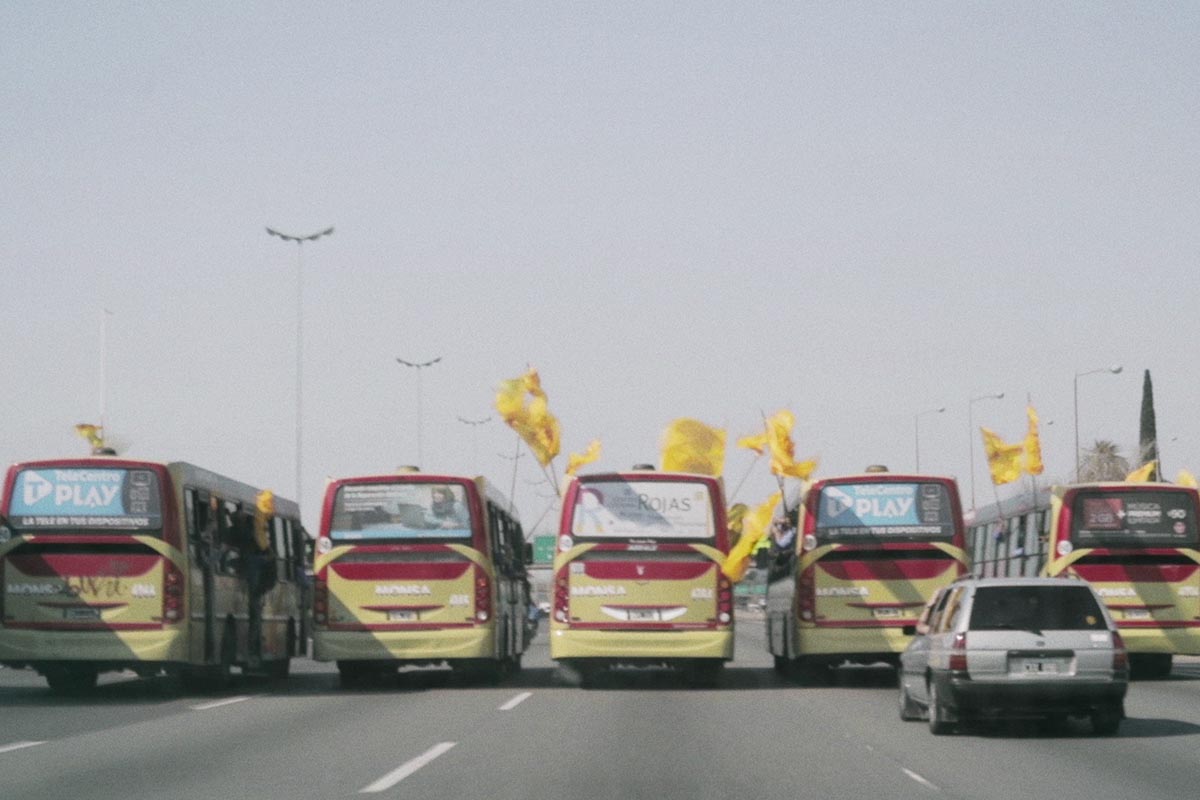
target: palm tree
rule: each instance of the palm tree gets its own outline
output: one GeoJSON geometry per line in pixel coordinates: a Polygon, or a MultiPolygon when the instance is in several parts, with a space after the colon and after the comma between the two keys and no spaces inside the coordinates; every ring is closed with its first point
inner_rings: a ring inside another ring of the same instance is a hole
{"type": "Polygon", "coordinates": [[[1111,441],[1103,440],[1096,440],[1090,449],[1085,450],[1084,455],[1077,478],[1078,482],[1123,481],[1131,469],[1128,459],[1119,453],[1119,446],[1111,441]]]}

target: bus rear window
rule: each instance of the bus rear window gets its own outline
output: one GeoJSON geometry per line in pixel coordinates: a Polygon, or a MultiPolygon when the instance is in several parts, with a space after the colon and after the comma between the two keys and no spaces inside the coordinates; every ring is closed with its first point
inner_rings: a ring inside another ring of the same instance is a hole
{"type": "Polygon", "coordinates": [[[434,539],[467,540],[471,538],[471,517],[465,487],[455,484],[410,483],[343,484],[335,497],[329,535],[332,540],[397,540],[434,539]]]}
{"type": "Polygon", "coordinates": [[[587,538],[712,540],[715,532],[713,501],[707,485],[695,482],[642,481],[609,480],[589,482],[580,486],[573,511],[571,529],[575,536],[587,538]]]}
{"type": "Polygon", "coordinates": [[[949,493],[945,485],[938,483],[913,483],[880,482],[829,484],[823,486],[817,499],[817,513],[816,530],[818,538],[830,541],[877,540],[884,539],[905,541],[939,539],[950,540],[955,533],[954,514],[949,493]]]}
{"type": "Polygon", "coordinates": [[[1073,502],[1071,532],[1072,541],[1082,546],[1151,547],[1191,546],[1197,542],[1197,509],[1191,492],[1160,490],[1150,491],[1079,492],[1073,502]]]}
{"type": "Polygon", "coordinates": [[[156,531],[162,528],[162,496],[158,477],[153,471],[142,469],[112,468],[41,468],[22,469],[17,475],[13,485],[9,513],[10,523],[16,529],[76,533],[83,530],[156,531]]]}

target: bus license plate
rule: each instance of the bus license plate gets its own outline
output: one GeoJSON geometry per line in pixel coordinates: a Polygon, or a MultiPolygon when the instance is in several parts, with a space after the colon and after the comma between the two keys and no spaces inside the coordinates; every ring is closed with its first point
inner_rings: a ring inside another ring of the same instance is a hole
{"type": "Polygon", "coordinates": [[[399,609],[393,609],[388,611],[388,617],[389,621],[417,621],[419,617],[418,612],[414,610],[399,609]]]}
{"type": "Polygon", "coordinates": [[[100,619],[100,609],[89,607],[70,607],[63,610],[65,619],[69,621],[92,621],[100,619]]]}
{"type": "Polygon", "coordinates": [[[1142,620],[1152,618],[1149,609],[1123,609],[1123,618],[1127,620],[1142,620]]]}
{"type": "Polygon", "coordinates": [[[874,608],[872,611],[874,618],[884,620],[888,620],[899,619],[901,616],[901,610],[898,608],[888,608],[874,608]]]}
{"type": "Polygon", "coordinates": [[[629,621],[658,621],[659,615],[657,609],[628,609],[629,621]]]}

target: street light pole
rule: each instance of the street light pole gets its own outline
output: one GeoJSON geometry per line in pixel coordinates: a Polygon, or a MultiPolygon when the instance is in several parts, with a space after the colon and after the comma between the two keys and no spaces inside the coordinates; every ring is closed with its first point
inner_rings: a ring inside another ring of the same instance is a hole
{"type": "Polygon", "coordinates": [[[1080,471],[1080,454],[1078,412],[1078,379],[1083,376],[1107,372],[1113,374],[1119,374],[1123,368],[1120,364],[1075,373],[1073,385],[1074,415],[1075,464],[1076,468],[1075,479],[1078,483],[1080,471]]]}
{"type": "Polygon", "coordinates": [[[296,346],[295,451],[295,501],[299,507],[302,500],[302,382],[303,336],[303,258],[302,254],[303,244],[307,241],[314,241],[334,233],[334,228],[330,227],[318,232],[303,236],[285,234],[266,226],[267,233],[286,242],[295,242],[297,246],[297,281],[296,346]]]}
{"type": "Polygon", "coordinates": [[[417,369],[417,412],[416,416],[417,436],[417,457],[416,462],[419,467],[424,467],[422,456],[422,385],[421,374],[423,369],[440,362],[443,356],[439,356],[424,362],[411,362],[399,357],[395,359],[401,365],[417,369]]]}
{"type": "Polygon", "coordinates": [[[920,471],[919,431],[919,418],[925,415],[945,412],[945,406],[934,409],[930,409],[914,414],[915,457],[916,466],[915,470],[919,475],[920,471]]]}
{"type": "Polygon", "coordinates": [[[462,423],[471,426],[473,451],[472,449],[472,464],[477,470],[478,466],[477,445],[477,430],[480,425],[490,422],[492,416],[471,420],[458,415],[457,419],[462,423]]]}
{"type": "Polygon", "coordinates": [[[971,493],[971,507],[973,511],[976,506],[974,462],[974,442],[975,432],[973,420],[973,407],[976,402],[989,399],[994,399],[998,400],[1004,398],[1004,392],[999,393],[982,395],[970,398],[969,403],[969,423],[970,459],[969,466],[971,493]]]}

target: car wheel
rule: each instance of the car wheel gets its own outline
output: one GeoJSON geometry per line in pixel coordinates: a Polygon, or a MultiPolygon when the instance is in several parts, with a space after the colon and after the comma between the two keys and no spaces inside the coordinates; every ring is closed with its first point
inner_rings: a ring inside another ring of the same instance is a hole
{"type": "Polygon", "coordinates": [[[944,735],[950,733],[953,726],[947,719],[945,707],[940,702],[937,695],[936,683],[931,680],[928,689],[928,720],[931,733],[935,735],[944,735]]]}
{"type": "Polygon", "coordinates": [[[922,719],[921,709],[912,699],[904,682],[903,674],[901,672],[898,680],[899,686],[899,715],[901,720],[906,721],[916,721],[922,719]]]}
{"type": "Polygon", "coordinates": [[[1102,706],[1093,710],[1091,714],[1091,724],[1094,735],[1111,736],[1117,733],[1124,714],[1122,703],[1108,706],[1102,706]]]}

